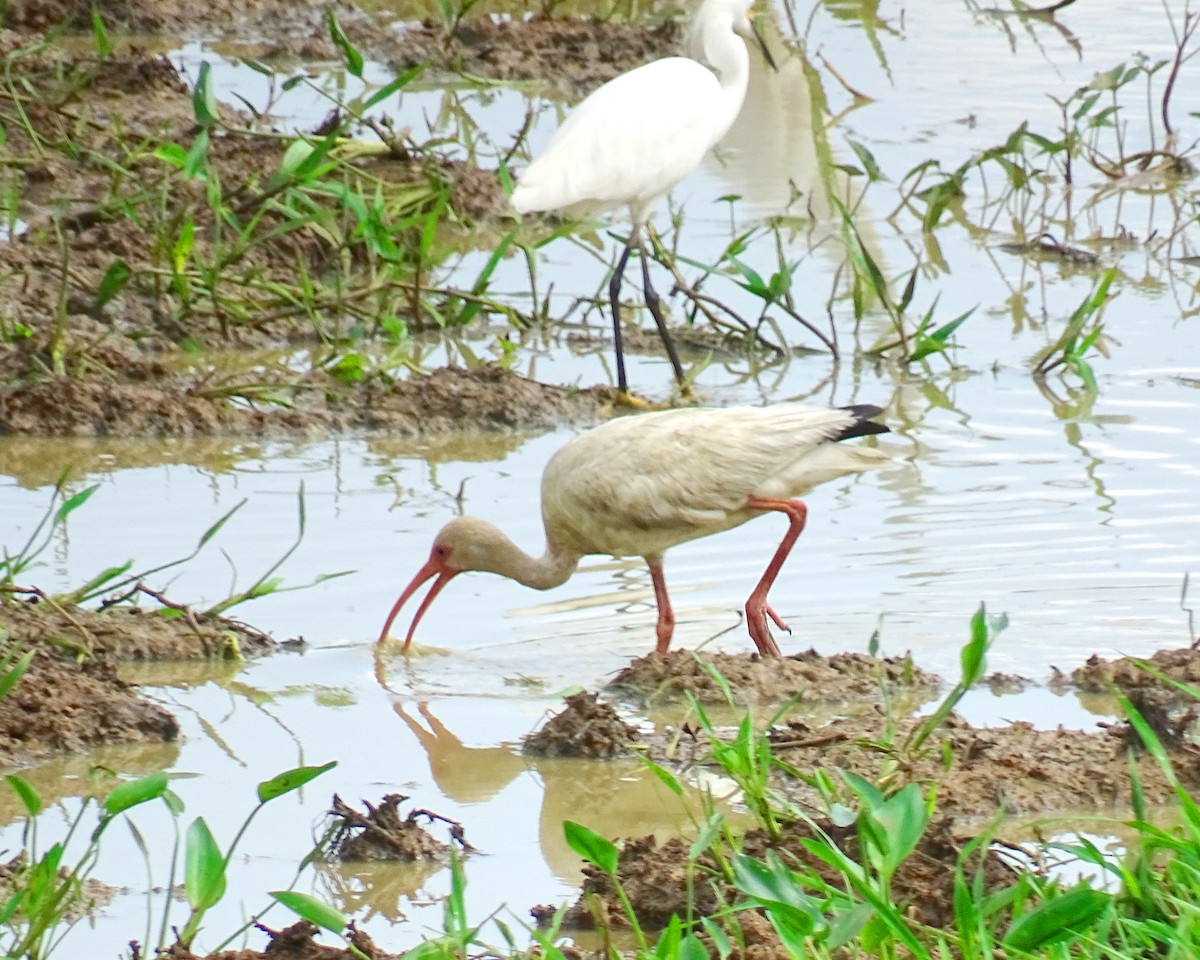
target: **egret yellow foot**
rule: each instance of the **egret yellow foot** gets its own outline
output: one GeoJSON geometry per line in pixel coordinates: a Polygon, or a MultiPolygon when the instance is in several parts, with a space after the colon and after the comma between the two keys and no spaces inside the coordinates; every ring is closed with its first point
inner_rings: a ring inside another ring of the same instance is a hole
{"type": "Polygon", "coordinates": [[[613,405],[618,408],[623,407],[639,410],[660,410],[667,409],[669,405],[664,403],[655,403],[630,392],[626,390],[617,390],[614,396],[613,405]]]}

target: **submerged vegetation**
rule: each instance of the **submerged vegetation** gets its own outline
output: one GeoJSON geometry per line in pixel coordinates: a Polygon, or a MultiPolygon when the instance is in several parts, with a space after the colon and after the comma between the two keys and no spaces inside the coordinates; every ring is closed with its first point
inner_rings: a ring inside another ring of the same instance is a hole
{"type": "MultiPolygon", "coordinates": [[[[227,24],[153,0],[97,5],[11,0],[0,16],[0,442],[9,435],[426,434],[479,426],[501,432],[608,416],[613,394],[601,359],[566,378],[540,371],[537,361],[559,347],[605,355],[592,327],[622,237],[590,221],[518,220],[506,200],[536,141],[588,87],[680,45],[685,17],[674,4],[548,0],[514,9],[487,0],[436,0],[404,31],[377,9],[251,0],[227,24]],[[145,36],[235,40],[241,59],[145,52],[145,36]],[[588,264],[586,289],[559,267],[579,258],[588,264]],[[281,32],[267,44],[246,42],[261,21],[281,32]]],[[[998,743],[956,713],[984,677],[986,653],[1006,621],[974,615],[957,684],[929,709],[902,700],[932,694],[933,680],[908,658],[843,657],[795,656],[830,703],[867,702],[871,718],[812,719],[790,700],[762,723],[733,678],[705,658],[656,681],[643,703],[675,682],[688,696],[650,740],[589,693],[573,694],[611,726],[561,725],[614,758],[631,753],[688,812],[692,830],[670,840],[606,836],[587,822],[579,796],[542,816],[586,864],[581,899],[571,907],[535,907],[509,892],[512,913],[471,918],[465,888],[480,863],[459,822],[418,807],[408,816],[448,825],[457,847],[428,843],[430,870],[449,868],[443,927],[403,954],[413,960],[477,957],[798,958],[1184,958],[1199,952],[1200,807],[1193,728],[1200,675],[1194,643],[1175,663],[1089,664],[1073,682],[1104,695],[1118,723],[1071,739],[1106,762],[1062,775],[1115,809],[1065,824],[995,784],[1018,776],[1058,783],[1042,768],[1056,760],[1022,743],[985,783],[986,801],[966,812],[948,783],[997,761],[998,743]],[[750,826],[727,816],[699,782],[733,784],[750,826]]],[[[776,384],[791,365],[806,365],[805,396],[875,373],[894,393],[887,414],[910,434],[909,394],[957,415],[955,386],[971,374],[1008,368],[1036,386],[1075,444],[1125,343],[1143,334],[1117,301],[1151,287],[1178,323],[1196,322],[1200,231],[1194,87],[1199,14],[1162,3],[1163,56],[1131,52],[1081,85],[1067,80],[1043,92],[1050,103],[981,145],[974,116],[955,119],[963,140],[915,160],[857,124],[873,100],[851,64],[893,83],[887,39],[909,28],[876,4],[780,2],[769,37],[781,70],[757,76],[763,99],[716,165],[738,187],[706,211],[676,200],[646,255],[674,281],[668,305],[701,397],[710,367],[726,364],[737,382],[776,384]],[[943,289],[967,246],[1000,278],[1007,297],[991,303],[943,289]],[[769,189],[735,170],[749,158],[771,168],[769,189]]],[[[0,950],[30,960],[81,953],[108,859],[136,857],[146,864],[146,921],[127,935],[130,957],[192,957],[269,937],[271,955],[383,957],[396,946],[365,934],[367,896],[331,866],[357,813],[335,796],[343,821],[289,847],[258,814],[314,789],[346,791],[338,761],[313,765],[297,735],[298,761],[259,784],[249,814],[231,837],[214,836],[211,809],[185,810],[172,755],[116,756],[47,790],[31,768],[5,777],[22,834],[0,876],[0,950]],[[296,868],[292,889],[246,891],[250,841],[296,868]]],[[[123,675],[128,659],[189,658],[232,663],[276,647],[270,637],[227,616],[296,588],[279,577],[307,532],[305,488],[298,490],[296,538],[272,545],[274,560],[199,604],[166,581],[213,551],[242,504],[195,523],[195,546],[147,568],[117,557],[57,591],[36,584],[59,573],[56,549],[103,497],[61,474],[46,512],[0,553],[0,757],[13,766],[105,742],[170,744],[180,735],[170,696],[149,704],[123,675]],[[38,725],[53,698],[74,726],[54,734],[38,725]]],[[[471,814],[498,791],[486,763],[527,770],[506,748],[466,746],[419,701],[422,727],[395,698],[390,708],[427,750],[433,779],[455,780],[448,755],[468,758],[459,803],[471,814]]],[[[977,28],[1035,48],[1048,37],[1079,50],[1069,17],[1093,15],[1068,3],[986,10],[963,0],[977,28]]],[[[410,797],[390,792],[366,809],[392,812],[410,797]]],[[[455,510],[465,496],[432,480],[430,487],[455,510]]],[[[334,680],[312,698],[352,699],[334,680]]],[[[428,872],[390,900],[417,899],[428,872]]],[[[284,730],[256,691],[240,694],[284,730]]],[[[208,791],[213,811],[239,802],[208,791]]],[[[635,385],[661,395],[668,377],[635,385]]],[[[375,729],[345,735],[388,744],[375,729]]],[[[216,731],[219,750],[248,766],[216,731]]],[[[344,573],[303,577],[309,587],[344,573]]]]}

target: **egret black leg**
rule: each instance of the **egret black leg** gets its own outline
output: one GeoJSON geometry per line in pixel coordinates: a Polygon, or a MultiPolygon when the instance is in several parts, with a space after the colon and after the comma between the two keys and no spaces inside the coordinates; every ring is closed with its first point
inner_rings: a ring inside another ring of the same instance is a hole
{"type": "Polygon", "coordinates": [[[628,395],[628,389],[623,350],[622,328],[620,318],[620,303],[619,296],[624,272],[635,239],[632,233],[616,265],[609,283],[610,305],[612,314],[614,343],[617,373],[618,389],[621,395],[628,395]]]}
{"type": "Polygon", "coordinates": [[[675,378],[681,389],[685,387],[685,375],[676,349],[661,311],[660,298],[651,283],[646,252],[639,239],[638,243],[643,279],[643,288],[645,302],[655,321],[662,341],[673,369],[675,378]]]}

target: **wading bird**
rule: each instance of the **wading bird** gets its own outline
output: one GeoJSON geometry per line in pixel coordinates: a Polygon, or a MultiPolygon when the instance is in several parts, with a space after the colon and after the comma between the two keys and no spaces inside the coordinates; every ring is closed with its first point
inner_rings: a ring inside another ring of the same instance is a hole
{"type": "Polygon", "coordinates": [[[889,432],[886,426],[872,421],[882,410],[866,405],[832,409],[785,403],[762,408],[680,409],[614,419],[576,436],[552,456],[544,471],[541,492],[546,551],[540,558],[529,556],[488,520],[467,516],[451,520],[436,536],[429,558],[394,604],[378,640],[382,645],[400,609],[421,585],[437,578],[414,616],[403,646],[406,650],[425,611],[451,578],[469,570],[496,573],[542,591],[566,582],[584,555],[641,556],[649,567],[658,609],[656,651],[662,656],[670,645],[675,621],[663,575],[663,555],[669,547],[735,527],[770,510],[786,514],[790,527],[746,603],[748,632],[762,655],[779,655],[766,618],[785,631],[789,628],[767,602],[767,594],[806,523],[807,509],[797,497],[823,482],[884,464],[890,458],[876,448],[838,443],[853,438],[889,432]]]}
{"type": "Polygon", "coordinates": [[[701,51],[708,66],[686,56],[663,58],[620,75],[598,88],[573,109],[545,150],[523,173],[510,199],[518,213],[555,210],[582,216],[616,208],[628,208],[631,232],[609,283],[618,386],[622,399],[630,399],[622,346],[619,295],[624,270],[632,249],[639,249],[645,300],[657,326],[679,385],[685,385],[684,373],[652,285],[640,234],[658,202],[692,171],[727,132],[742,107],[749,76],[749,56],[745,40],[755,39],[771,67],[775,65],[749,17],[753,0],[704,0],[692,23],[693,49],[701,51]]]}

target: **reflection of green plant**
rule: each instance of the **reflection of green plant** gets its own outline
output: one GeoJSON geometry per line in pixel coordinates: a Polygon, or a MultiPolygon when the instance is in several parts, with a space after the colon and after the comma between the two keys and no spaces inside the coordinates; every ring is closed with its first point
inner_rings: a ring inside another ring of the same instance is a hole
{"type": "MultiPolygon", "coordinates": [[[[86,797],[63,839],[40,853],[38,842],[38,819],[45,809],[40,796],[30,783],[17,775],[8,775],[5,780],[24,807],[29,820],[24,834],[23,863],[10,882],[13,891],[0,906],[0,924],[8,933],[4,956],[41,960],[55,949],[86,906],[84,884],[99,859],[102,841],[110,825],[136,807],[161,799],[173,818],[178,819],[184,808],[181,799],[170,789],[167,773],[159,772],[134,781],[119,782],[98,805],[98,818],[82,851],[69,866],[71,847],[96,797],[86,797]]],[[[184,859],[184,887],[192,911],[177,938],[185,947],[191,944],[207,911],[224,897],[228,868],[234,851],[257,814],[269,802],[295,790],[336,765],[331,763],[318,767],[299,767],[258,784],[258,804],[250,813],[225,852],[220,851],[202,816],[195,819],[188,828],[184,859]]],[[[166,949],[176,878],[172,875],[166,883],[157,947],[166,949]]],[[[143,855],[149,856],[139,831],[131,822],[130,827],[143,855]]],[[[172,874],[178,863],[178,850],[171,858],[172,874]]]]}
{"type": "MultiPolygon", "coordinates": [[[[195,558],[245,504],[243,499],[202,533],[193,550],[183,557],[131,573],[133,560],[109,566],[72,590],[45,599],[53,603],[68,606],[82,604],[109,593],[105,606],[126,602],[141,593],[158,596],[143,585],[143,581],[150,576],[184,564],[195,558]]],[[[39,589],[19,586],[16,579],[37,565],[39,556],[46,550],[72,513],[85,504],[100,486],[93,485],[72,495],[67,495],[67,477],[65,472],[56,483],[49,506],[23,546],[11,555],[5,547],[0,561],[0,603],[8,601],[17,593],[35,593],[45,596],[39,589]]],[[[306,512],[303,483],[298,492],[298,529],[295,541],[249,588],[232,594],[200,613],[181,606],[171,606],[161,611],[164,616],[194,615],[202,619],[218,616],[234,606],[275,593],[301,589],[338,577],[348,575],[349,571],[319,575],[310,584],[288,587],[274,574],[301,544],[306,531],[306,512]]]]}
{"type": "Polygon", "coordinates": [[[1101,319],[1108,302],[1113,298],[1109,291],[1116,277],[1116,269],[1108,269],[1073,313],[1062,333],[1056,340],[1042,349],[1033,359],[1033,369],[1035,376],[1042,378],[1058,367],[1063,366],[1080,378],[1085,388],[1093,395],[1097,389],[1095,376],[1088,359],[1089,352],[1094,348],[1107,357],[1103,339],[1104,325],[1101,319]]]}

